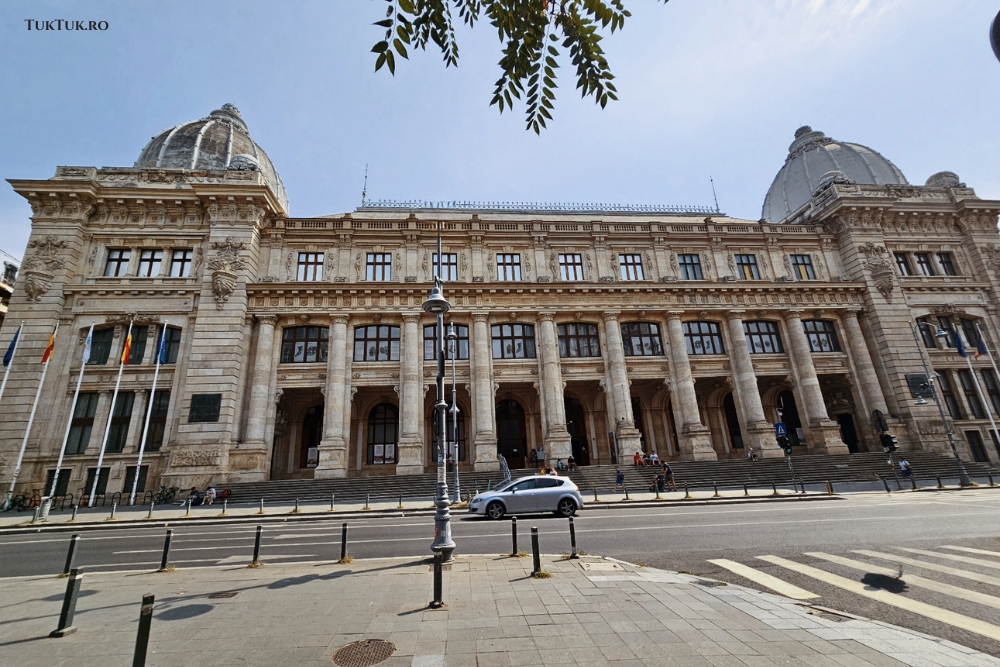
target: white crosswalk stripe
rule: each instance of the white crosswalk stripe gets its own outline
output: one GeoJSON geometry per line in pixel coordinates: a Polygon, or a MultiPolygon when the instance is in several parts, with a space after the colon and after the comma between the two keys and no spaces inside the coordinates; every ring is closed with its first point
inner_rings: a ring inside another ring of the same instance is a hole
{"type": "Polygon", "coordinates": [[[942,545],[941,548],[969,553],[984,555],[995,557],[1000,557],[1000,552],[980,549],[949,545],[942,545]]]}
{"type": "Polygon", "coordinates": [[[820,596],[771,575],[734,561],[726,559],[714,559],[708,561],[752,581],[768,588],[781,595],[795,599],[803,600],[820,598],[820,596]]]}
{"type": "Polygon", "coordinates": [[[899,550],[931,557],[955,561],[973,565],[995,569],[1000,569],[1000,563],[962,556],[942,553],[921,549],[899,547],[899,550]]]}
{"type": "Polygon", "coordinates": [[[961,578],[1000,587],[1000,578],[930,562],[882,552],[866,550],[857,550],[853,553],[896,562],[961,578]]]}

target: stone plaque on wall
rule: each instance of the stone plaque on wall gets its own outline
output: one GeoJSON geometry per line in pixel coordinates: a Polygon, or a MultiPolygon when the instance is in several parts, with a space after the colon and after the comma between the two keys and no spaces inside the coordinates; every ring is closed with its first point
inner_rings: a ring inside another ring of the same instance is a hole
{"type": "Polygon", "coordinates": [[[220,417],[221,403],[221,393],[215,393],[213,394],[193,394],[191,400],[191,405],[189,415],[189,423],[206,422],[218,422],[220,417]]]}

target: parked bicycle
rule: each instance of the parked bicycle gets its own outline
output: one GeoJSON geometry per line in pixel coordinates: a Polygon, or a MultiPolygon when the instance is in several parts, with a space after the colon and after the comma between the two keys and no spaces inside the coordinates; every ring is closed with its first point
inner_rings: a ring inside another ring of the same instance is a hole
{"type": "Polygon", "coordinates": [[[169,504],[173,502],[179,489],[175,487],[166,488],[165,485],[161,485],[158,493],[153,496],[153,504],[169,504]]]}
{"type": "Polygon", "coordinates": [[[10,499],[10,503],[6,510],[23,511],[29,510],[41,505],[41,492],[37,489],[32,489],[31,491],[27,491],[16,494],[10,499]]]}

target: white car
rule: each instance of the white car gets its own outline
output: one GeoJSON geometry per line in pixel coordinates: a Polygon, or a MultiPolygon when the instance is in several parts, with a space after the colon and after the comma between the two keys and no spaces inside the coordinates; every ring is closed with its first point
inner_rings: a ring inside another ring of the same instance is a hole
{"type": "Polygon", "coordinates": [[[570,479],[564,477],[535,475],[511,480],[490,491],[479,493],[469,503],[470,513],[483,515],[492,519],[500,519],[507,514],[515,515],[534,512],[552,512],[564,517],[573,516],[584,504],[578,488],[570,479]]]}

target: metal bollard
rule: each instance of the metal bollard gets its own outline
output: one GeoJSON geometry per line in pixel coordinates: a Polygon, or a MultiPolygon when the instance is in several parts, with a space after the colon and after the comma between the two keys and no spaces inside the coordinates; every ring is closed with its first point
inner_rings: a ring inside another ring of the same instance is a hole
{"type": "Polygon", "coordinates": [[[265,513],[264,504],[264,500],[262,497],[260,500],[260,508],[258,514],[263,514],[265,513]]]}
{"type": "Polygon", "coordinates": [[[186,509],[185,518],[190,517],[191,508],[192,504],[191,499],[189,498],[186,503],[186,509]]]}
{"type": "Polygon", "coordinates": [[[259,565],[259,556],[261,541],[262,533],[262,529],[263,529],[261,525],[257,525],[256,529],[256,533],[255,542],[251,567],[255,567],[259,565]]]}
{"type": "Polygon", "coordinates": [[[774,496],[778,496],[779,494],[776,488],[776,483],[772,481],[772,495],[774,496]]]}
{"type": "Polygon", "coordinates": [[[743,486],[744,490],[744,494],[745,496],[749,496],[748,488],[748,484],[744,482],[743,486]]]}
{"type": "Polygon", "coordinates": [[[944,487],[940,476],[936,476],[937,484],[937,488],[939,489],[943,489],[944,487]]]}
{"type": "Polygon", "coordinates": [[[335,507],[335,494],[331,494],[330,503],[330,511],[334,511],[335,507]]]}
{"type": "Polygon", "coordinates": [[[533,556],[533,568],[532,575],[536,574],[541,571],[538,535],[538,531],[537,527],[531,527],[531,537],[533,556]]]}
{"type": "Polygon", "coordinates": [[[151,501],[148,514],[146,519],[152,519],[153,517],[153,513],[155,501],[151,501]]]}
{"type": "Polygon", "coordinates": [[[511,521],[512,541],[512,548],[511,555],[516,557],[518,553],[518,546],[517,541],[518,537],[517,528],[517,517],[512,517],[511,521]]]}
{"type": "Polygon", "coordinates": [[[684,487],[685,489],[685,494],[684,499],[692,499],[692,497],[689,491],[688,485],[686,483],[684,487]]]}
{"type": "Polygon", "coordinates": [[[117,507],[117,502],[113,502],[110,515],[108,519],[109,520],[115,520],[116,509],[117,507]]]}
{"type": "Polygon", "coordinates": [[[151,627],[153,608],[155,597],[151,594],[147,594],[143,596],[133,662],[133,667],[145,667],[148,644],[151,627]]]}
{"type": "Polygon", "coordinates": [[[655,487],[655,499],[657,500],[661,500],[658,484],[655,487]]]}
{"type": "Polygon", "coordinates": [[[631,499],[630,498],[628,493],[627,486],[623,486],[625,495],[624,501],[625,500],[627,501],[631,499]]]}
{"type": "Polygon", "coordinates": [[[714,493],[713,497],[721,497],[718,490],[718,486],[717,482],[713,483],[714,493]]]}
{"type": "Polygon", "coordinates": [[[299,504],[299,498],[296,498],[295,501],[294,509],[293,509],[292,513],[300,513],[299,504]]]}
{"type": "Polygon", "coordinates": [[[577,559],[579,558],[578,554],[574,521],[573,517],[569,517],[569,528],[571,544],[571,552],[570,559],[577,559]]]}
{"type": "Polygon", "coordinates": [[[164,542],[163,550],[159,572],[165,572],[168,568],[168,564],[169,554],[172,537],[172,529],[167,529],[164,542]]]}
{"type": "Polygon", "coordinates": [[[347,554],[347,547],[348,525],[347,523],[342,523],[342,537],[340,561],[346,560],[347,554]]]}
{"type": "Polygon", "coordinates": [[[597,489],[595,487],[594,490],[594,502],[599,502],[597,489]]]}
{"type": "Polygon", "coordinates": [[[63,571],[61,576],[68,576],[73,568],[75,561],[77,549],[80,537],[78,534],[73,534],[71,539],[63,571]]]}
{"type": "Polygon", "coordinates": [[[993,475],[992,473],[988,473],[989,484],[990,488],[995,486],[993,475]]]}
{"type": "Polygon", "coordinates": [[[402,509],[404,508],[402,500],[402,495],[400,492],[399,496],[398,509],[402,509]]]}
{"type": "Polygon", "coordinates": [[[73,505],[72,506],[72,515],[70,520],[68,521],[76,521],[77,513],[78,512],[79,504],[75,504],[73,505]]]}
{"type": "Polygon", "coordinates": [[[228,503],[228,499],[224,499],[223,502],[223,508],[221,513],[220,516],[225,516],[227,515],[228,503]]]}
{"type": "Polygon", "coordinates": [[[443,598],[442,566],[443,560],[443,553],[439,551],[434,554],[433,577],[433,599],[429,606],[432,608],[439,608],[444,605],[443,598]]]}
{"type": "Polygon", "coordinates": [[[886,479],[885,478],[880,476],[880,480],[881,480],[887,493],[891,493],[891,490],[886,479]]]}
{"type": "Polygon", "coordinates": [[[75,568],[70,571],[57,629],[51,632],[48,636],[58,638],[76,632],[76,627],[72,625],[83,576],[83,568],[75,568]]]}
{"type": "Polygon", "coordinates": [[[830,481],[826,481],[826,486],[827,494],[829,495],[833,495],[833,489],[832,484],[830,481]]]}
{"type": "Polygon", "coordinates": [[[366,501],[365,505],[363,509],[366,510],[370,510],[370,493],[366,495],[366,501]]]}
{"type": "Polygon", "coordinates": [[[911,484],[911,489],[914,491],[918,490],[917,484],[914,476],[910,478],[911,484]]]}

